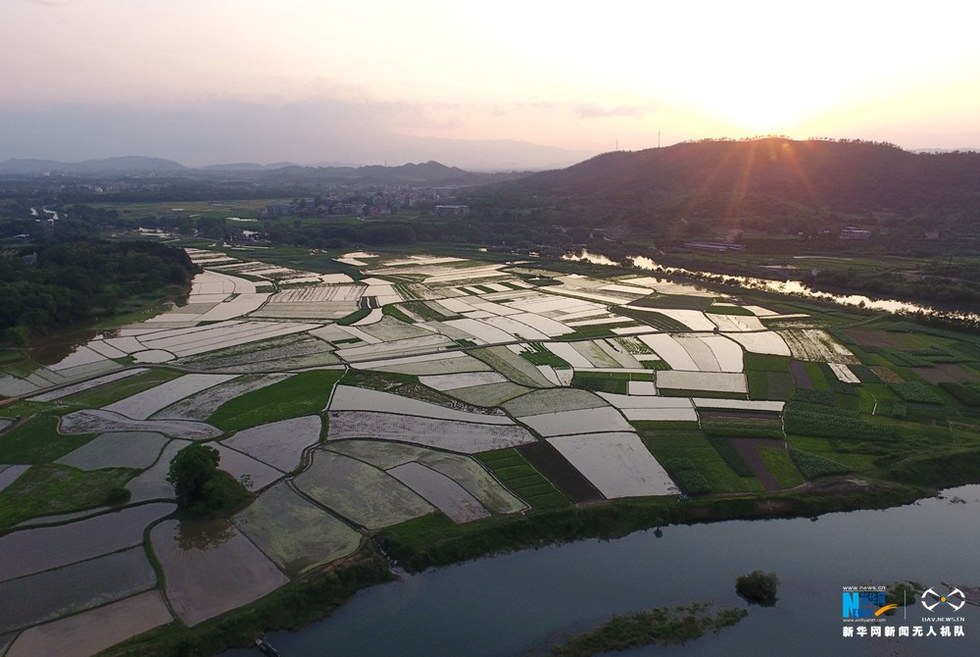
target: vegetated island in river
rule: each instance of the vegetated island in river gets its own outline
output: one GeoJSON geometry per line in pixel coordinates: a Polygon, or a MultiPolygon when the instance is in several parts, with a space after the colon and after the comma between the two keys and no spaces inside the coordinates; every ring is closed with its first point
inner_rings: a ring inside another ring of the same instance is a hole
{"type": "Polygon", "coordinates": [[[548,653],[533,652],[529,655],[549,654],[553,657],[590,657],[594,655],[628,650],[650,645],[676,645],[700,638],[708,633],[717,633],[724,628],[735,625],[749,614],[745,609],[735,608],[715,609],[711,602],[696,602],[684,606],[672,607],[662,607],[634,614],[618,615],[592,631],[572,636],[552,647],[548,653]]]}

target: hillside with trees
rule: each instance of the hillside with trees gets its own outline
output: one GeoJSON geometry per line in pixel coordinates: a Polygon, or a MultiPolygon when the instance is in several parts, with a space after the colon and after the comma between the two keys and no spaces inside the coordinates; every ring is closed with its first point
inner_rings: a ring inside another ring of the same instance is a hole
{"type": "Polygon", "coordinates": [[[911,153],[889,144],[859,141],[791,140],[780,137],[740,141],[718,140],[695,142],[634,152],[610,152],[565,169],[541,173],[486,188],[487,193],[500,202],[516,207],[537,207],[547,212],[551,221],[562,225],[618,228],[623,235],[674,238],[701,237],[729,228],[787,234],[814,233],[853,225],[897,231],[919,236],[925,229],[949,229],[974,225],[980,217],[980,152],[911,153]]]}
{"type": "Polygon", "coordinates": [[[151,242],[117,242],[83,239],[38,244],[25,250],[8,249],[0,260],[0,338],[3,342],[24,344],[32,336],[64,329],[73,325],[128,310],[136,298],[147,296],[163,296],[167,290],[186,290],[196,268],[182,249],[151,242]]]}

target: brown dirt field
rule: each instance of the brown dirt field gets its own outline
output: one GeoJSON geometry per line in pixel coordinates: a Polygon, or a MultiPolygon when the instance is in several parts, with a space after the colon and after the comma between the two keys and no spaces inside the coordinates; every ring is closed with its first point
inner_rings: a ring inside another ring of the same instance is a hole
{"type": "Polygon", "coordinates": [[[956,364],[938,364],[933,367],[925,368],[913,368],[914,372],[927,381],[932,384],[937,384],[941,382],[968,383],[980,380],[973,372],[956,364]]]}
{"type": "Polygon", "coordinates": [[[730,441],[753,473],[762,483],[767,493],[782,490],[776,479],[768,470],[757,451],[758,446],[771,447],[780,445],[780,441],[750,438],[731,438],[730,441]]]}
{"type": "Polygon", "coordinates": [[[603,499],[602,495],[594,485],[584,476],[555,448],[547,442],[538,441],[517,447],[518,452],[542,474],[553,483],[567,496],[575,503],[594,501],[603,499]]]}
{"type": "Polygon", "coordinates": [[[857,329],[844,329],[844,333],[849,337],[859,346],[877,346],[902,349],[907,346],[893,335],[881,330],[857,329]]]}
{"type": "Polygon", "coordinates": [[[904,381],[902,377],[889,367],[881,366],[874,366],[870,368],[884,383],[901,383],[904,381]]]}
{"type": "Polygon", "coordinates": [[[803,363],[794,359],[790,364],[791,371],[795,385],[799,388],[810,389],[814,389],[814,386],[803,363]]]}

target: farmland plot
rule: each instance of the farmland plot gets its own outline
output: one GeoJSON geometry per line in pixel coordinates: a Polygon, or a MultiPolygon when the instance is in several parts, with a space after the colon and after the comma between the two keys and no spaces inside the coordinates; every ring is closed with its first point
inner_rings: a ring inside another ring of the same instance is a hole
{"type": "Polygon", "coordinates": [[[206,440],[220,436],[222,431],[204,422],[177,420],[133,420],[109,411],[94,409],[86,409],[67,414],[61,418],[59,428],[62,433],[73,434],[112,432],[141,431],[157,432],[177,438],[184,438],[192,440],[206,440]]]}
{"type": "Polygon", "coordinates": [[[235,515],[233,523],[282,569],[293,576],[299,575],[315,567],[349,555],[357,549],[361,541],[361,535],[295,492],[286,483],[280,482],[264,492],[247,508],[235,515]]]}
{"type": "Polygon", "coordinates": [[[8,632],[131,596],[154,587],[156,583],[156,576],[141,546],[87,561],[0,583],[0,633],[8,632]]]}
{"type": "Polygon", "coordinates": [[[5,556],[0,562],[0,582],[85,560],[142,544],[144,529],[153,522],[174,512],[177,506],[167,503],[152,503],[101,515],[64,525],[15,531],[0,537],[0,553],[5,556]]]}
{"type": "Polygon", "coordinates": [[[418,376],[439,375],[454,373],[485,372],[491,371],[490,367],[483,362],[459,351],[388,359],[355,363],[351,366],[360,369],[368,369],[381,372],[399,373],[418,376]]]}
{"type": "Polygon", "coordinates": [[[641,335],[637,337],[653,350],[660,358],[668,363],[673,370],[692,371],[698,371],[698,366],[680,342],[668,334],[657,333],[641,335]]]}
{"type": "Polygon", "coordinates": [[[104,407],[104,410],[120,414],[136,420],[144,420],[171,404],[208,388],[233,379],[235,375],[209,374],[187,374],[104,407]]]}
{"type": "Polygon", "coordinates": [[[778,355],[787,356],[791,355],[790,349],[778,332],[766,331],[747,333],[732,333],[726,334],[729,338],[739,343],[746,351],[754,353],[778,355]]]}
{"type": "Polygon", "coordinates": [[[284,473],[243,453],[220,444],[215,444],[214,447],[219,453],[220,458],[219,469],[229,473],[235,479],[239,481],[250,491],[262,490],[284,476],[284,473]]]}
{"type": "Polygon", "coordinates": [[[491,407],[496,406],[530,391],[530,389],[508,381],[448,390],[446,394],[469,404],[482,407],[491,407]]]}
{"type": "Polygon", "coordinates": [[[757,411],[777,413],[782,411],[785,405],[785,401],[763,401],[708,398],[701,398],[695,397],[690,400],[698,409],[729,409],[741,411],[757,411]]]}
{"type": "Polygon", "coordinates": [[[153,415],[154,419],[172,419],[205,420],[209,417],[224,403],[245,393],[260,389],[278,382],[290,376],[289,374],[272,374],[268,375],[248,375],[229,380],[192,395],[166,407],[153,415]]]}
{"type": "Polygon", "coordinates": [[[79,383],[63,387],[56,390],[38,395],[31,398],[32,401],[45,402],[58,400],[71,395],[125,378],[149,371],[145,368],[134,368],[117,372],[79,383]]]}
{"type": "Polygon", "coordinates": [[[736,373],[695,372],[675,371],[662,371],[657,373],[657,385],[661,389],[699,390],[738,393],[747,393],[747,387],[744,375],[736,373]]]}
{"type": "Polygon", "coordinates": [[[503,404],[504,408],[511,414],[518,417],[576,410],[608,407],[607,403],[597,395],[584,390],[572,389],[550,389],[534,391],[503,404]]]}
{"type": "Polygon", "coordinates": [[[366,388],[338,385],[335,389],[329,405],[330,411],[374,411],[458,421],[492,424],[513,425],[512,421],[505,416],[470,413],[386,392],[366,388]]]}
{"type": "Polygon", "coordinates": [[[434,510],[427,502],[399,481],[375,467],[333,452],[318,450],[309,469],[296,477],[295,483],[299,488],[324,505],[357,524],[370,529],[377,529],[395,524],[430,513],[434,510]]]}
{"type": "Polygon", "coordinates": [[[168,439],[159,433],[141,432],[122,432],[118,433],[104,433],[75,450],[60,458],[55,462],[88,471],[105,468],[125,468],[142,469],[150,467],[157,459],[168,439]]]}
{"type": "Polygon", "coordinates": [[[561,435],[597,432],[620,431],[629,431],[631,427],[621,414],[615,408],[607,407],[548,413],[521,417],[520,421],[530,427],[541,435],[547,437],[561,435]]]}
{"type": "Polygon", "coordinates": [[[802,360],[820,362],[831,362],[849,364],[859,364],[859,360],[845,347],[839,343],[825,331],[820,329],[787,329],[778,331],[789,347],[793,357],[802,360]]]}
{"type": "Polygon", "coordinates": [[[706,313],[707,318],[716,325],[721,332],[749,332],[764,331],[765,327],[757,317],[753,316],[749,316],[706,313]]]}
{"type": "Polygon", "coordinates": [[[193,443],[183,440],[172,440],[166,446],[154,465],[127,482],[126,487],[131,493],[130,503],[135,503],[153,499],[174,500],[175,494],[173,486],[167,479],[170,462],[180,450],[193,443]]]}
{"type": "Polygon", "coordinates": [[[703,372],[717,372],[722,370],[712,350],[707,343],[695,335],[689,335],[681,334],[673,337],[687,352],[696,365],[696,370],[703,372]]]}
{"type": "Polygon", "coordinates": [[[574,368],[589,368],[594,367],[593,363],[574,348],[572,343],[564,342],[546,342],[541,345],[552,353],[566,362],[574,368]]]}
{"type": "MultiPolygon", "coordinates": [[[[485,323],[508,334],[508,341],[515,339],[540,340],[547,340],[550,336],[527,324],[510,317],[501,317],[493,316],[486,319],[485,323]]],[[[487,342],[502,342],[505,340],[497,340],[493,341],[487,340],[487,342]]]]}
{"type": "Polygon", "coordinates": [[[648,307],[629,305],[625,307],[633,311],[658,313],[676,321],[684,325],[693,331],[713,331],[717,328],[714,323],[706,317],[705,313],[699,310],[648,307]]]}
{"type": "Polygon", "coordinates": [[[38,655],[56,655],[60,657],[88,657],[118,643],[156,627],[168,624],[172,617],[159,592],[150,591],[139,595],[29,629],[20,634],[6,653],[6,657],[34,657],[38,655]],[[99,628],[94,633],[91,628],[99,628]]]}
{"type": "Polygon", "coordinates": [[[404,322],[389,316],[384,316],[381,320],[374,324],[362,327],[363,331],[383,341],[394,341],[431,336],[432,332],[404,322]]]}
{"type": "Polygon", "coordinates": [[[346,440],[331,443],[329,449],[349,456],[386,470],[415,461],[445,475],[463,487],[485,507],[493,512],[506,514],[522,510],[526,506],[507,491],[481,466],[473,458],[420,447],[375,441],[346,440]]]}
{"type": "Polygon", "coordinates": [[[416,461],[432,451],[424,447],[376,440],[337,440],[329,443],[324,449],[362,461],[381,469],[386,470],[412,461],[416,461]]]}
{"type": "Polygon", "coordinates": [[[696,422],[698,418],[691,400],[680,397],[668,397],[624,395],[609,393],[598,393],[601,397],[620,410],[629,421],[692,421],[696,422]]]}
{"type": "Polygon", "coordinates": [[[13,483],[25,472],[31,467],[28,465],[7,465],[3,466],[0,466],[0,491],[2,491],[13,483]]]}
{"type": "Polygon", "coordinates": [[[419,378],[420,382],[425,385],[437,390],[445,391],[497,383],[506,382],[506,378],[499,373],[490,371],[491,372],[478,372],[442,375],[424,376],[419,378]]]}
{"type": "Polygon", "coordinates": [[[594,343],[605,352],[608,356],[616,361],[618,367],[629,369],[642,369],[643,365],[626,349],[616,340],[596,340],[594,343]]]}
{"type": "Polygon", "coordinates": [[[442,335],[426,332],[423,336],[397,340],[383,341],[379,343],[361,346],[341,348],[336,351],[337,356],[349,362],[368,361],[374,361],[380,358],[389,357],[408,356],[421,353],[437,351],[455,345],[452,341],[442,335]]]}
{"type": "Polygon", "coordinates": [[[410,462],[391,469],[388,473],[409,487],[456,523],[463,523],[489,516],[489,512],[465,488],[445,475],[416,462],[410,462]]]}
{"type": "Polygon", "coordinates": [[[573,349],[590,363],[589,368],[618,368],[621,366],[617,359],[609,355],[606,350],[599,346],[596,341],[578,341],[569,343],[573,349]]]}
{"type": "Polygon", "coordinates": [[[200,327],[181,328],[155,332],[138,338],[147,349],[168,351],[179,357],[184,357],[281,336],[302,332],[317,328],[316,324],[291,323],[287,322],[227,321],[200,327]]]}
{"type": "Polygon", "coordinates": [[[165,575],[165,593],[173,610],[187,625],[191,626],[230,610],[252,602],[285,584],[289,581],[263,553],[227,521],[179,521],[170,519],[156,525],[150,532],[151,545],[165,575]]]}
{"type": "Polygon", "coordinates": [[[495,449],[514,446],[536,440],[524,428],[512,424],[508,425],[464,422],[406,415],[365,411],[330,412],[328,440],[338,440],[356,438],[368,438],[403,442],[470,454],[495,449]]]}
{"type": "Polygon", "coordinates": [[[676,494],[678,490],[664,469],[649,452],[635,433],[623,432],[611,432],[595,434],[550,437],[548,441],[598,488],[605,497],[610,498],[676,494]]]}
{"type": "Polygon", "coordinates": [[[87,365],[107,360],[104,356],[86,346],[80,346],[69,355],[57,363],[47,367],[55,372],[83,365],[87,365]]]}
{"type": "Polygon", "coordinates": [[[719,370],[723,372],[743,372],[743,352],[740,345],[724,336],[718,335],[708,335],[706,336],[698,336],[699,340],[710,348],[719,367],[719,370]]]}
{"type": "Polygon", "coordinates": [[[855,384],[860,383],[860,379],[849,369],[847,365],[838,363],[828,363],[829,366],[839,380],[844,383],[851,383],[855,384]]]}
{"type": "Polygon", "coordinates": [[[299,467],[304,449],[320,441],[321,421],[318,416],[307,416],[272,423],[241,430],[232,437],[223,441],[223,444],[275,468],[281,472],[288,473],[299,467]]]}
{"type": "Polygon", "coordinates": [[[513,513],[524,509],[525,505],[504,488],[482,467],[473,458],[436,451],[426,451],[417,461],[448,477],[462,486],[486,508],[495,513],[513,513]]]}
{"type": "Polygon", "coordinates": [[[545,388],[552,387],[552,383],[545,378],[536,368],[533,364],[513,352],[506,347],[497,346],[478,349],[472,349],[468,353],[487,363],[493,370],[497,371],[514,383],[530,387],[541,387],[545,388]]]}
{"type": "MultiPolygon", "coordinates": [[[[448,320],[441,323],[468,334],[472,339],[480,344],[496,344],[512,342],[517,338],[512,334],[498,327],[479,320],[466,317],[461,319],[448,320]]],[[[540,336],[545,338],[548,336],[540,336]]]]}

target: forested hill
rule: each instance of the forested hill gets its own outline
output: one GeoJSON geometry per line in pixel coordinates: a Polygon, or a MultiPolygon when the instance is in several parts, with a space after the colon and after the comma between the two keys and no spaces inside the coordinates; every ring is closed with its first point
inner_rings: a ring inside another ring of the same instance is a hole
{"type": "Polygon", "coordinates": [[[160,296],[168,289],[186,289],[196,270],[184,250],[152,242],[113,242],[97,240],[80,240],[39,245],[28,253],[4,253],[0,261],[0,342],[24,343],[30,336],[64,329],[74,324],[117,313],[146,302],[144,295],[160,296]]]}
{"type": "Polygon", "coordinates": [[[934,226],[977,222],[980,217],[980,154],[974,152],[910,153],[892,145],[857,141],[795,141],[779,137],[744,141],[702,141],[634,152],[615,152],[601,155],[566,169],[540,173],[492,187],[495,198],[555,208],[558,222],[618,225],[628,229],[658,232],[679,229],[689,233],[709,232],[727,226],[779,231],[809,230],[831,224],[881,222],[934,226]]]}

